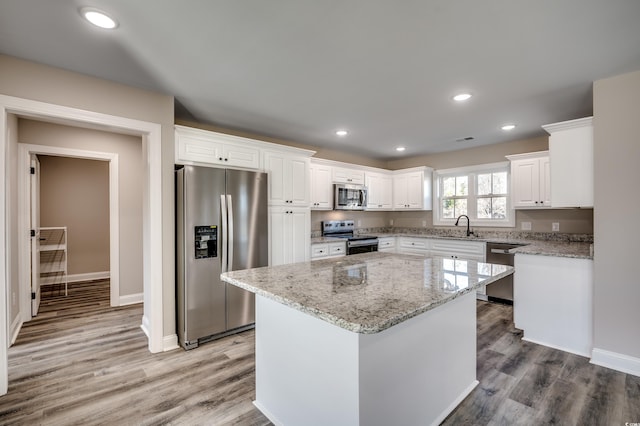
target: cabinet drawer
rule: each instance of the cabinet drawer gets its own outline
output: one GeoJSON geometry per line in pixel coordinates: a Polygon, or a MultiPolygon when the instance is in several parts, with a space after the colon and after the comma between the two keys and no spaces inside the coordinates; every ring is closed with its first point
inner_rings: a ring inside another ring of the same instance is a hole
{"type": "Polygon", "coordinates": [[[329,255],[332,256],[338,256],[345,255],[346,253],[346,244],[344,243],[333,243],[329,245],[329,255]]]}
{"type": "Polygon", "coordinates": [[[432,240],[430,247],[434,255],[442,255],[451,254],[469,258],[477,258],[484,259],[485,251],[485,242],[479,242],[457,241],[437,240],[432,240]]]}
{"type": "Polygon", "coordinates": [[[313,244],[311,248],[311,258],[316,258],[325,257],[329,255],[329,245],[327,244],[313,244]]]}
{"type": "Polygon", "coordinates": [[[378,248],[379,250],[395,248],[396,244],[395,237],[388,237],[386,238],[379,238],[378,248]]]}
{"type": "Polygon", "coordinates": [[[427,249],[429,248],[428,241],[424,239],[408,238],[401,238],[400,241],[400,247],[407,248],[427,249]]]}

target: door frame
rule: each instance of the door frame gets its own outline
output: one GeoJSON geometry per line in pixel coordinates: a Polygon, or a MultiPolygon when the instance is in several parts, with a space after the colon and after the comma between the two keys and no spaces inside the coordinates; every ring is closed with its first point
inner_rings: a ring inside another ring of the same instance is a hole
{"type": "Polygon", "coordinates": [[[163,322],[163,275],[162,248],[163,240],[162,217],[162,149],[160,124],[31,100],[4,95],[0,95],[0,187],[4,195],[0,197],[0,241],[5,241],[0,246],[0,307],[5,311],[0,317],[0,395],[6,394],[8,387],[8,365],[7,350],[9,345],[8,334],[8,315],[9,307],[7,297],[8,274],[7,254],[11,242],[7,240],[7,212],[10,207],[6,189],[7,175],[6,159],[9,115],[14,115],[42,121],[51,121],[62,124],[141,136],[143,145],[144,169],[143,202],[143,279],[144,307],[141,327],[147,336],[149,351],[155,353],[164,351],[163,322]]]}
{"type": "MultiPolygon", "coordinates": [[[[22,236],[29,233],[29,214],[31,201],[28,195],[29,176],[29,163],[31,154],[104,161],[109,161],[109,223],[110,263],[109,267],[110,281],[110,305],[114,307],[120,305],[119,281],[119,221],[118,154],[114,153],[81,150],[54,146],[49,146],[18,143],[18,228],[22,236]]],[[[26,240],[20,239],[18,243],[19,250],[18,259],[19,264],[20,290],[19,300],[21,305],[22,320],[25,322],[31,319],[30,312],[27,312],[27,307],[31,302],[30,289],[30,277],[24,273],[29,266],[31,258],[26,240]]]]}

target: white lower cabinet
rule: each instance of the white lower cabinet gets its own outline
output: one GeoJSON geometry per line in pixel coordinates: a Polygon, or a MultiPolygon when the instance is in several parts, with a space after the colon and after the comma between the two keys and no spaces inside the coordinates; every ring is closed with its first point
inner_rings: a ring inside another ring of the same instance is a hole
{"type": "Polygon", "coordinates": [[[346,242],[341,242],[321,243],[311,244],[311,260],[330,258],[341,257],[346,255],[346,242]]]}
{"type": "Polygon", "coordinates": [[[378,251],[395,253],[396,251],[396,237],[379,237],[378,240],[378,251]]]}
{"type": "Polygon", "coordinates": [[[515,327],[523,330],[523,340],[529,341],[584,356],[590,357],[593,344],[592,340],[593,328],[592,322],[593,284],[593,260],[547,256],[515,254],[514,292],[514,319],[515,327]]]}
{"type": "Polygon", "coordinates": [[[431,255],[436,256],[448,257],[474,260],[484,262],[485,260],[485,251],[486,243],[478,241],[469,241],[449,240],[435,239],[430,241],[430,245],[431,255]]]}
{"type": "Polygon", "coordinates": [[[310,231],[310,208],[301,208],[281,206],[269,207],[269,233],[270,243],[269,264],[272,266],[291,263],[301,262],[309,260],[310,231]]]}
{"type": "Polygon", "coordinates": [[[406,237],[398,237],[397,242],[397,252],[401,254],[414,254],[429,255],[429,240],[425,238],[417,237],[406,237]]]}

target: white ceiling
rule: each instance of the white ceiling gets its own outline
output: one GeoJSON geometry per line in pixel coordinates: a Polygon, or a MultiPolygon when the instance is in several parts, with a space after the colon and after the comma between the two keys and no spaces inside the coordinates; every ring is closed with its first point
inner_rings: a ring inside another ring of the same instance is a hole
{"type": "Polygon", "coordinates": [[[544,135],[540,125],[592,115],[592,81],[640,69],[640,1],[636,0],[395,0],[182,0],[0,0],[0,53],[59,67],[175,96],[177,117],[382,159],[447,151],[544,135]],[[121,25],[114,31],[99,30],[81,19],[78,10],[82,6],[93,6],[114,15],[121,25]],[[475,96],[465,104],[455,104],[450,97],[461,91],[470,91],[475,96]],[[518,126],[508,134],[498,127],[511,122],[518,126]],[[349,129],[349,137],[335,137],[338,128],[349,129]],[[393,148],[404,144],[408,149],[400,155],[393,148]],[[469,136],[476,138],[470,142],[455,142],[469,136]]]}

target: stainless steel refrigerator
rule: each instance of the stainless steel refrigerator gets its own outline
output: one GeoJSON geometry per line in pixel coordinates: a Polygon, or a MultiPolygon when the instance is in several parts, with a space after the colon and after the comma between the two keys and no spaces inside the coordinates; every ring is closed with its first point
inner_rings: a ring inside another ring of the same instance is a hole
{"type": "Polygon", "coordinates": [[[190,166],[186,166],[176,171],[176,215],[177,327],[179,343],[184,349],[191,349],[206,341],[251,328],[255,321],[254,294],[220,281],[221,272],[268,266],[268,218],[267,173],[190,166]]]}

